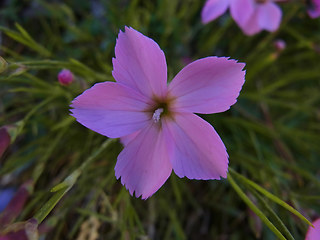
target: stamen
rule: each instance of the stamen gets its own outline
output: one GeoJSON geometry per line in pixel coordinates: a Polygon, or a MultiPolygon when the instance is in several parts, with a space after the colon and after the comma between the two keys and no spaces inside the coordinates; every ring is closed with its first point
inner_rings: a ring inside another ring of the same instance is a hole
{"type": "Polygon", "coordinates": [[[158,108],[158,110],[157,108],[153,114],[153,117],[152,117],[155,123],[159,122],[160,121],[160,117],[164,110],[163,108],[158,108]]]}

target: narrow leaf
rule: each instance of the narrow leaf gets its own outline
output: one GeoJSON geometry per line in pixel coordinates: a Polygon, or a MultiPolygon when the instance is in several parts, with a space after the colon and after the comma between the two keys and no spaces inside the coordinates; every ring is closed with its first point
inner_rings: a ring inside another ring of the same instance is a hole
{"type": "Polygon", "coordinates": [[[286,239],[281,233],[268,219],[255,205],[246,195],[237,184],[232,177],[230,173],[228,175],[228,179],[231,185],[237,193],[241,199],[245,202],[252,211],[264,222],[267,226],[279,239],[286,240],[286,239]]]}

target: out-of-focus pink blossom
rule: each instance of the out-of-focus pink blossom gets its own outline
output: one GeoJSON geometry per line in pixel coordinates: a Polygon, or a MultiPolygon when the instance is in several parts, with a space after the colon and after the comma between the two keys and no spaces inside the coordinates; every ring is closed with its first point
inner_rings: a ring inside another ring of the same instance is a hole
{"type": "Polygon", "coordinates": [[[58,79],[60,84],[66,86],[70,85],[73,82],[74,78],[73,74],[70,70],[66,69],[63,69],[58,75],[58,79]]]}
{"type": "Polygon", "coordinates": [[[244,63],[222,57],[209,57],[197,60],[189,64],[178,73],[167,86],[167,67],[165,55],[156,42],[133,29],[126,27],[124,32],[120,31],[116,44],[113,62],[113,76],[117,82],[110,82],[98,83],[73,100],[71,107],[72,115],[82,124],[92,130],[111,138],[121,138],[125,147],[119,155],[115,169],[116,176],[129,191],[132,196],[135,191],[136,197],[148,198],[163,185],[173,170],[180,177],[186,177],[190,179],[218,179],[227,177],[228,165],[228,155],[221,139],[212,126],[194,113],[208,114],[226,111],[235,103],[245,79],[244,63]]]}
{"type": "Polygon", "coordinates": [[[320,218],[319,218],[312,223],[314,227],[310,226],[309,226],[306,236],[305,240],[319,240],[320,238],[320,218]]]}
{"type": "Polygon", "coordinates": [[[0,159],[1,157],[10,144],[11,140],[11,138],[6,127],[1,127],[0,130],[0,159]]]}
{"type": "Polygon", "coordinates": [[[308,10],[308,13],[311,18],[316,18],[320,17],[320,0],[311,0],[311,2],[310,6],[308,10]]]}
{"type": "Polygon", "coordinates": [[[233,19],[246,35],[253,35],[263,30],[266,30],[272,32],[276,31],[279,27],[281,22],[282,14],[280,7],[276,4],[276,0],[207,0],[202,11],[202,22],[207,23],[215,19],[220,16],[227,11],[229,7],[233,19]]]}
{"type": "Polygon", "coordinates": [[[0,215],[0,226],[5,226],[5,225],[10,223],[16,219],[20,213],[24,206],[31,193],[33,190],[33,182],[34,181],[30,180],[26,182],[18,189],[18,190],[10,201],[9,203],[0,215]]]}
{"type": "Polygon", "coordinates": [[[5,208],[13,197],[16,191],[16,189],[11,187],[8,188],[0,189],[0,215],[1,213],[5,208]]]}

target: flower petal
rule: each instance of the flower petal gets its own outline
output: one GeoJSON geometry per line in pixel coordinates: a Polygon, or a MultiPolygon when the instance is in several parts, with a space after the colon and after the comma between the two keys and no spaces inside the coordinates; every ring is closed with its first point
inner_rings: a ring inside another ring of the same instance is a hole
{"type": "Polygon", "coordinates": [[[96,84],[73,100],[71,107],[75,109],[69,110],[74,114],[70,114],[73,116],[83,125],[90,129],[108,137],[115,138],[130,134],[144,127],[151,118],[144,110],[150,107],[149,104],[148,99],[132,89],[121,84],[110,82],[105,82],[96,84]]]}
{"type": "Polygon", "coordinates": [[[151,122],[148,126],[140,131],[133,141],[130,141],[119,155],[115,168],[115,172],[117,179],[121,177],[121,182],[129,191],[132,196],[134,191],[137,198],[142,195],[142,200],[149,197],[159,189],[165,182],[170,175],[172,170],[172,166],[169,159],[170,154],[167,145],[168,137],[155,123],[151,122]]]}
{"type": "Polygon", "coordinates": [[[169,95],[176,100],[173,102],[172,111],[184,112],[211,113],[222,112],[228,109],[235,103],[244,82],[245,71],[242,71],[245,65],[244,63],[239,63],[234,60],[226,59],[228,58],[208,57],[206,58],[200,59],[188,65],[179,72],[169,85],[169,95]]]}
{"type": "Polygon", "coordinates": [[[234,19],[238,26],[241,26],[239,27],[246,25],[248,20],[252,17],[251,16],[254,12],[255,7],[255,3],[254,0],[231,0],[230,5],[230,11],[233,19],[234,19]]]}
{"type": "Polygon", "coordinates": [[[149,97],[155,95],[158,97],[163,97],[166,95],[167,85],[167,68],[165,55],[156,42],[137,31],[132,28],[125,27],[125,32],[120,31],[118,37],[115,48],[115,57],[113,60],[113,76],[117,82],[124,84],[138,91],[142,94],[149,97]]]}
{"type": "Polygon", "coordinates": [[[202,10],[201,17],[202,15],[202,22],[205,24],[209,22],[214,20],[226,12],[229,5],[229,0],[207,0],[202,10]]]}
{"type": "Polygon", "coordinates": [[[305,240],[316,240],[320,239],[320,218],[319,218],[313,222],[314,228],[311,226],[309,226],[306,236],[305,240]]]}
{"type": "Polygon", "coordinates": [[[125,146],[137,136],[140,131],[141,130],[134,132],[128,135],[124,136],[120,138],[121,143],[125,146]]]}
{"type": "Polygon", "coordinates": [[[228,155],[225,147],[219,136],[211,125],[196,115],[191,113],[176,113],[174,119],[164,119],[165,123],[163,125],[164,131],[171,135],[174,146],[171,161],[174,171],[180,178],[185,176],[190,179],[201,179],[205,180],[212,179],[220,179],[220,177],[227,178],[228,162],[228,155]]]}
{"type": "Polygon", "coordinates": [[[281,22],[282,12],[279,6],[276,4],[272,2],[267,2],[263,4],[259,4],[257,8],[259,25],[261,28],[272,32],[277,30],[278,29],[281,22]]]}
{"type": "Polygon", "coordinates": [[[256,7],[254,11],[255,12],[253,12],[247,22],[241,25],[239,23],[238,25],[241,29],[246,35],[251,36],[258,33],[263,30],[259,24],[259,21],[258,16],[259,18],[258,12],[256,7]]]}

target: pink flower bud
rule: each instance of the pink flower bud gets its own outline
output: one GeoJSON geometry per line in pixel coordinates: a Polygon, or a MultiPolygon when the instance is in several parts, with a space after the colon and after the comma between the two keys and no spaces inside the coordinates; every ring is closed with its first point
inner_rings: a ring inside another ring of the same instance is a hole
{"type": "Polygon", "coordinates": [[[74,78],[73,74],[70,70],[66,69],[63,69],[58,75],[58,79],[60,84],[64,86],[68,86],[69,85],[73,82],[74,78]]]}
{"type": "Polygon", "coordinates": [[[274,44],[274,46],[278,52],[279,52],[285,49],[286,47],[286,43],[285,41],[281,39],[276,39],[278,40],[275,40],[273,44],[274,44]]]}
{"type": "Polygon", "coordinates": [[[1,157],[10,144],[11,140],[11,138],[6,127],[2,127],[1,129],[0,127],[0,159],[1,157]]]}

